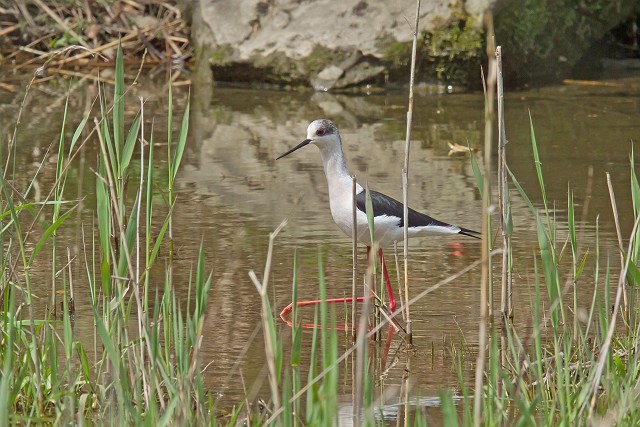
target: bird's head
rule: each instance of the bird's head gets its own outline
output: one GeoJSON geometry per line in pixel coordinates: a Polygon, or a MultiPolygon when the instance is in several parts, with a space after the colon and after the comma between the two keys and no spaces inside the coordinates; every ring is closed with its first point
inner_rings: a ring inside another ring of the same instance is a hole
{"type": "Polygon", "coordinates": [[[282,158],[309,144],[314,144],[320,148],[321,150],[326,147],[336,146],[340,147],[341,143],[339,133],[337,128],[331,121],[324,119],[319,119],[310,123],[307,130],[307,138],[298,145],[280,156],[276,159],[282,158]]]}

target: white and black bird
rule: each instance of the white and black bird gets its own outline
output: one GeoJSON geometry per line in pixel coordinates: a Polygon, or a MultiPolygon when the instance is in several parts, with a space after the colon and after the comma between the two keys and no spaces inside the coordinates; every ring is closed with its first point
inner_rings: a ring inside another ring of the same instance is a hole
{"type": "MultiPolygon", "coordinates": [[[[352,237],[353,209],[352,176],[347,168],[342,149],[342,141],[337,127],[330,120],[320,119],[310,123],[307,130],[307,138],[299,144],[276,159],[280,159],[309,144],[316,145],[320,151],[328,184],[330,207],[334,221],[345,234],[352,237]]],[[[379,253],[385,276],[391,311],[395,311],[395,303],[382,253],[382,247],[404,240],[403,203],[381,193],[370,190],[374,219],[374,238],[380,247],[379,253]]],[[[478,232],[440,221],[410,208],[408,212],[408,237],[415,237],[433,235],[449,235],[460,234],[477,238],[478,232]]],[[[366,191],[360,184],[356,184],[356,199],[357,241],[370,248],[371,242],[366,212],[366,191]]]]}

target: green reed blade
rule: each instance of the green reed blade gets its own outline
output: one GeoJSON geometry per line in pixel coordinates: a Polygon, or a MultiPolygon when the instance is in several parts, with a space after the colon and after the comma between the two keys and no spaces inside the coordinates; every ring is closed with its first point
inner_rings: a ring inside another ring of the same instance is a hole
{"type": "Polygon", "coordinates": [[[530,129],[532,146],[535,166],[537,174],[539,185],[541,191],[542,199],[547,217],[548,217],[549,213],[548,209],[546,193],[541,166],[541,162],[539,156],[538,146],[537,145],[534,127],[531,113],[529,112],[530,129]]]}
{"type": "Polygon", "coordinates": [[[0,349],[0,353],[3,355],[2,366],[4,375],[0,375],[0,424],[5,425],[10,425],[10,415],[15,410],[11,405],[15,400],[15,393],[11,393],[11,382],[21,380],[20,376],[10,375],[14,366],[14,346],[16,335],[14,320],[15,320],[15,292],[8,292],[8,298],[6,315],[1,317],[1,321],[4,343],[3,349],[0,349]]]}
{"type": "MultiPolygon", "coordinates": [[[[293,267],[292,290],[292,332],[291,355],[291,366],[296,367],[299,365],[301,353],[302,333],[301,324],[299,326],[297,301],[298,297],[297,268],[297,252],[294,251],[293,267]]],[[[294,388],[293,392],[297,393],[298,390],[294,388]]]]}
{"type": "Polygon", "coordinates": [[[178,394],[172,396],[163,415],[158,421],[158,426],[166,426],[175,425],[176,422],[175,418],[178,406],[181,405],[182,397],[178,394]]]}
{"type": "Polygon", "coordinates": [[[122,174],[125,175],[135,148],[136,142],[138,139],[141,120],[141,113],[139,112],[134,119],[131,125],[123,148],[122,155],[120,163],[120,169],[122,174]]]}
{"type": "MultiPolygon", "coordinates": [[[[634,217],[640,216],[640,187],[635,170],[635,159],[634,154],[633,145],[632,143],[630,159],[631,181],[631,189],[634,217]]],[[[632,259],[636,264],[639,258],[640,250],[640,226],[636,231],[636,233],[633,241],[632,254],[632,259]]]]}
{"type": "Polygon", "coordinates": [[[628,266],[626,278],[629,286],[636,287],[640,285],[640,270],[638,267],[637,263],[632,260],[631,259],[627,260],[626,254],[623,253],[624,262],[626,263],[628,260],[628,266]]]}
{"type": "Polygon", "coordinates": [[[69,154],[71,154],[84,129],[89,118],[89,114],[85,114],[74,132],[69,148],[69,154]]]}
{"type": "Polygon", "coordinates": [[[108,191],[106,185],[99,175],[96,179],[96,212],[98,220],[98,224],[101,270],[102,284],[105,295],[110,296],[112,291],[111,286],[111,276],[110,272],[111,258],[111,209],[109,201],[108,191]]]}
{"type": "MultiPolygon", "coordinates": [[[[372,246],[375,240],[374,219],[374,210],[372,204],[372,200],[370,194],[369,188],[367,183],[365,187],[366,193],[365,209],[366,213],[369,230],[370,236],[370,240],[372,246]]],[[[374,253],[373,259],[377,259],[374,253]]],[[[376,271],[374,267],[374,273],[376,271]]],[[[376,265],[374,261],[374,265],[376,265]]]]}
{"type": "Polygon", "coordinates": [[[147,177],[145,185],[146,185],[146,198],[145,207],[146,211],[145,220],[145,245],[146,265],[148,269],[152,263],[150,255],[151,253],[151,240],[152,236],[151,229],[153,214],[153,196],[154,180],[153,176],[154,152],[154,143],[153,138],[154,126],[152,122],[149,140],[149,147],[147,159],[147,177]]]}
{"type": "Polygon", "coordinates": [[[640,213],[640,187],[635,170],[635,161],[633,145],[631,146],[630,163],[630,167],[631,189],[634,214],[637,215],[640,213]]]}
{"type": "Polygon", "coordinates": [[[121,175],[121,153],[124,142],[124,89],[124,72],[123,55],[121,43],[119,43],[117,48],[115,72],[115,80],[113,106],[113,115],[114,145],[116,157],[114,160],[118,168],[115,176],[120,177],[121,175]]]}
{"type": "MultiPolygon", "coordinates": [[[[307,424],[312,424],[318,418],[315,418],[316,409],[316,403],[318,400],[318,383],[314,383],[307,391],[306,408],[306,418],[307,424]]],[[[314,328],[312,334],[311,348],[308,374],[307,381],[309,384],[317,375],[317,361],[316,356],[319,339],[318,338],[318,328],[314,328]]],[[[318,324],[319,318],[319,309],[316,304],[314,312],[314,324],[318,324]]]]}
{"type": "Polygon", "coordinates": [[[582,275],[585,265],[586,267],[586,262],[588,258],[589,254],[589,250],[587,249],[583,255],[578,266],[576,270],[575,277],[576,280],[579,280],[582,275]]]}
{"type": "Polygon", "coordinates": [[[148,268],[152,266],[156,259],[162,244],[164,240],[164,237],[169,226],[172,213],[173,213],[173,207],[171,207],[159,231],[154,244],[153,248],[149,257],[148,258],[148,262],[147,266],[148,268]]]}
{"type": "MultiPolygon", "coordinates": [[[[34,203],[36,202],[23,203],[13,206],[15,212],[19,213],[23,210],[27,210],[35,219],[38,215],[38,212],[33,208],[37,206],[54,205],[60,205],[68,202],[58,201],[49,201],[47,202],[42,202],[34,203]]],[[[0,220],[4,221],[7,217],[11,217],[12,213],[12,210],[6,210],[0,213],[0,220]]],[[[0,232],[4,232],[8,230],[11,224],[11,220],[6,223],[2,229],[0,229],[0,232]]],[[[2,177],[0,177],[0,181],[2,181],[2,177]]]]}
{"type": "Polygon", "coordinates": [[[116,350],[116,346],[101,317],[93,308],[94,323],[100,337],[100,341],[109,360],[113,366],[112,374],[114,377],[114,381],[112,385],[116,393],[119,409],[119,414],[122,420],[125,415],[125,411],[137,420],[137,413],[132,406],[132,403],[129,398],[130,394],[130,388],[128,384],[128,376],[123,371],[125,361],[121,358],[120,353],[116,350]]]}
{"type": "Polygon", "coordinates": [[[458,418],[458,412],[452,396],[450,391],[446,390],[442,390],[438,393],[440,396],[440,402],[442,410],[442,425],[456,427],[459,425],[458,418]]]}
{"type": "MultiPolygon", "coordinates": [[[[65,129],[68,110],[68,105],[69,97],[67,96],[65,103],[59,140],[57,150],[58,150],[58,154],[56,162],[56,181],[54,200],[60,200],[64,189],[64,181],[62,174],[65,162],[64,150],[65,144],[65,129]]],[[[59,211],[59,207],[54,207],[54,220],[59,211]]]]}
{"type": "Polygon", "coordinates": [[[569,189],[568,194],[567,220],[571,244],[572,252],[574,259],[574,264],[575,266],[577,251],[577,242],[575,221],[574,212],[574,202],[573,193],[569,189]]]}
{"type": "Polygon", "coordinates": [[[117,270],[119,277],[127,277],[128,275],[133,273],[128,270],[128,264],[127,257],[131,255],[134,248],[136,238],[138,231],[136,219],[137,207],[139,202],[139,198],[136,198],[130,212],[129,218],[125,225],[125,239],[120,241],[119,258],[117,266],[117,270]]]}
{"type": "Polygon", "coordinates": [[[289,374],[289,371],[285,372],[282,388],[282,397],[281,401],[283,402],[283,412],[280,418],[281,425],[284,427],[291,427],[293,424],[293,413],[292,406],[289,402],[292,396],[292,387],[289,374]]]}
{"type": "Polygon", "coordinates": [[[79,341],[74,341],[77,357],[77,359],[80,363],[81,371],[84,376],[84,381],[88,384],[92,384],[91,378],[90,365],[89,358],[84,348],[83,344],[79,341]]]}
{"type": "MultiPolygon", "coordinates": [[[[108,158],[103,158],[104,166],[110,168],[111,172],[114,177],[119,177],[117,166],[118,160],[118,156],[115,151],[114,146],[111,135],[111,133],[107,119],[103,119],[101,125],[101,134],[105,145],[107,149],[108,158]]],[[[101,176],[106,177],[106,169],[103,174],[101,170],[101,176]]],[[[102,152],[100,156],[102,159],[102,152]]]]}
{"type": "Polygon", "coordinates": [[[537,216],[537,210],[516,178],[510,169],[505,165],[513,183],[529,209],[531,213],[535,216],[537,216]]]}
{"type": "MultiPolygon", "coordinates": [[[[172,85],[169,83],[167,93],[168,97],[167,104],[167,159],[168,166],[173,164],[171,151],[172,147],[173,136],[172,134],[173,118],[172,85]]],[[[169,174],[169,179],[171,179],[171,174],[169,174]]]]}
{"type": "MultiPolygon", "coordinates": [[[[538,242],[544,275],[550,302],[554,303],[560,296],[559,288],[556,274],[557,272],[548,236],[542,223],[539,216],[536,216],[538,242]]],[[[558,323],[558,308],[562,304],[558,304],[551,313],[551,319],[553,327],[557,329],[558,323]]]]}
{"type": "Polygon", "coordinates": [[[53,223],[47,228],[38,241],[35,246],[30,256],[27,264],[31,266],[40,251],[49,240],[49,239],[75,210],[78,205],[71,207],[71,209],[61,216],[53,223]]]}
{"type": "Polygon", "coordinates": [[[196,302],[193,317],[196,324],[204,317],[208,300],[209,292],[212,282],[212,275],[210,274],[205,278],[205,261],[204,244],[202,241],[200,247],[198,254],[197,265],[196,272],[197,270],[196,279],[196,302]]]}
{"type": "Polygon", "coordinates": [[[326,302],[327,298],[326,289],[326,284],[324,274],[324,269],[322,253],[319,247],[318,252],[318,266],[319,288],[320,297],[321,301],[320,306],[320,315],[321,337],[322,369],[326,368],[328,359],[327,332],[328,321],[327,316],[328,307],[326,302]]]}
{"type": "Polygon", "coordinates": [[[179,135],[174,154],[173,161],[169,164],[171,164],[171,181],[175,180],[178,170],[180,166],[186,144],[189,126],[189,114],[190,116],[189,98],[188,98],[181,124],[179,135]]]}

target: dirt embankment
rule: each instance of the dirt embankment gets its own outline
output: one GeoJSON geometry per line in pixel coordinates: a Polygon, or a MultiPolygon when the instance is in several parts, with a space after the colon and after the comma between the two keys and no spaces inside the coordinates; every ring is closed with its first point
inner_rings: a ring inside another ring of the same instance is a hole
{"type": "Polygon", "coordinates": [[[114,58],[118,43],[122,43],[127,61],[138,62],[143,58],[147,65],[156,65],[158,69],[173,68],[176,79],[184,69],[184,63],[191,58],[190,29],[182,12],[175,1],[158,2],[123,0],[103,2],[88,0],[74,0],[63,2],[46,2],[42,0],[19,0],[0,7],[0,66],[9,66],[15,71],[31,71],[37,66],[46,64],[48,72],[63,74],[74,68],[107,64],[114,58]]]}

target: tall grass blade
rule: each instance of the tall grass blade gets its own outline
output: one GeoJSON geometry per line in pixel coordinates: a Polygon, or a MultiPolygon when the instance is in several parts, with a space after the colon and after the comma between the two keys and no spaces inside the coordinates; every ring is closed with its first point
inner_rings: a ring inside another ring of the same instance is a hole
{"type": "Polygon", "coordinates": [[[190,110],[189,103],[188,101],[183,115],[180,129],[179,134],[178,140],[175,148],[175,152],[171,164],[171,180],[173,181],[175,178],[181,162],[186,144],[189,125],[189,114],[190,110]]]}
{"type": "Polygon", "coordinates": [[[534,162],[538,179],[539,186],[541,191],[543,205],[544,203],[545,213],[548,219],[549,215],[545,186],[541,167],[541,163],[537,144],[536,139],[534,127],[531,113],[529,113],[530,128],[532,148],[533,150],[534,162]]]}
{"type": "Polygon", "coordinates": [[[139,112],[134,119],[131,125],[123,148],[121,161],[120,162],[121,173],[125,175],[130,163],[136,143],[140,126],[141,118],[142,118],[139,112]]]}
{"type": "MultiPolygon", "coordinates": [[[[121,159],[121,153],[124,143],[124,72],[122,45],[119,42],[116,55],[115,80],[113,106],[113,119],[115,158],[111,158],[118,167],[122,166],[121,159]]],[[[113,175],[120,177],[122,171],[118,168],[118,173],[113,175]]]]}
{"type": "Polygon", "coordinates": [[[33,251],[32,251],[28,261],[28,265],[32,265],[37,256],[42,248],[49,242],[50,238],[61,226],[70,215],[74,212],[77,207],[77,204],[64,214],[61,216],[46,229],[34,247],[33,251]]]}

